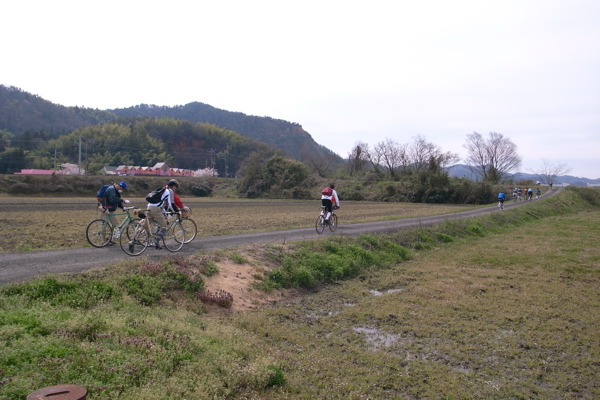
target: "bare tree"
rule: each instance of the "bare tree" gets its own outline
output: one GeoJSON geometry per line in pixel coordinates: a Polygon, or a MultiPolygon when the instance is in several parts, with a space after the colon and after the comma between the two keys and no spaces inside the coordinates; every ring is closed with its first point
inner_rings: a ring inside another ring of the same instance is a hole
{"type": "Polygon", "coordinates": [[[567,164],[563,163],[552,163],[547,160],[543,159],[541,160],[542,164],[541,167],[532,173],[537,175],[538,179],[541,183],[548,184],[555,182],[556,178],[561,175],[565,175],[571,171],[571,168],[567,164]]]}
{"type": "Polygon", "coordinates": [[[429,142],[421,135],[416,135],[418,136],[413,137],[413,142],[408,148],[409,161],[410,165],[413,170],[418,171],[427,167],[429,160],[438,149],[434,144],[429,142]]]}
{"type": "Polygon", "coordinates": [[[467,140],[464,146],[468,151],[468,155],[465,161],[470,170],[478,176],[484,181],[492,183],[498,183],[506,174],[520,166],[522,159],[517,152],[517,147],[509,138],[505,138],[502,134],[494,132],[490,132],[487,140],[482,137],[479,133],[475,132],[466,136],[467,140]]]}
{"type": "Polygon", "coordinates": [[[356,143],[352,150],[348,155],[348,161],[349,175],[352,176],[358,173],[363,172],[369,159],[369,144],[361,142],[356,142],[356,143]]]}
{"type": "Polygon", "coordinates": [[[335,166],[335,158],[330,155],[332,154],[321,153],[323,154],[316,154],[312,151],[304,148],[300,151],[301,161],[310,166],[314,173],[321,177],[325,177],[329,176],[332,172],[335,166]]]}
{"type": "Polygon", "coordinates": [[[425,169],[430,169],[434,166],[438,166],[440,168],[444,168],[449,165],[458,161],[460,158],[457,153],[447,152],[443,153],[440,147],[428,141],[422,135],[413,136],[413,143],[409,146],[407,151],[410,167],[415,171],[419,171],[425,169]]]}
{"type": "Polygon", "coordinates": [[[387,139],[375,145],[372,152],[374,157],[371,160],[372,164],[376,157],[379,166],[383,165],[387,171],[390,179],[395,179],[397,174],[397,169],[401,164],[401,160],[405,157],[406,151],[406,145],[402,145],[391,139],[387,138],[387,139]]]}
{"type": "Polygon", "coordinates": [[[367,157],[372,166],[374,171],[379,174],[381,171],[381,165],[383,157],[383,152],[382,154],[383,149],[378,145],[377,145],[372,148],[368,149],[367,153],[367,157]]]}

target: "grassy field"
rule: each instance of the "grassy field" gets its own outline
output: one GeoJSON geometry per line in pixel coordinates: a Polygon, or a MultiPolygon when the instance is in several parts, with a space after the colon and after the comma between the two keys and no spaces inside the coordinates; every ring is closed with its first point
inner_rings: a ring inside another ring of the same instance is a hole
{"type": "Polygon", "coordinates": [[[296,250],[267,247],[263,258],[277,269],[293,268],[285,259],[324,275],[323,265],[310,265],[309,260],[347,262],[340,249],[364,260],[352,279],[327,281],[269,307],[253,311],[206,316],[193,294],[201,284],[191,276],[184,277],[160,263],[148,264],[142,259],[129,260],[108,269],[62,278],[54,278],[0,288],[0,400],[21,399],[37,388],[62,383],[77,383],[89,389],[88,399],[144,400],[167,399],[600,399],[600,236],[600,193],[579,188],[522,208],[465,221],[453,221],[437,227],[414,230],[396,235],[368,235],[354,239],[333,237],[299,246],[296,250]],[[406,261],[387,264],[401,251],[406,261]],[[156,287],[158,276],[164,285],[156,287]]]}
{"type": "MultiPolygon", "coordinates": [[[[0,252],[23,251],[57,248],[71,248],[89,246],[85,238],[85,230],[88,223],[97,217],[96,203],[88,198],[56,198],[46,199],[30,197],[0,197],[0,223],[4,226],[10,226],[11,234],[0,235],[0,252]]],[[[212,236],[266,230],[272,230],[313,226],[321,205],[318,201],[246,200],[195,198],[184,198],[183,200],[194,212],[192,217],[197,223],[200,229],[199,236],[212,236]]],[[[366,222],[400,218],[406,218],[463,211],[475,206],[437,205],[404,203],[344,202],[338,213],[341,223],[366,222]]],[[[132,206],[144,207],[147,203],[139,198],[131,198],[132,206]]]]}

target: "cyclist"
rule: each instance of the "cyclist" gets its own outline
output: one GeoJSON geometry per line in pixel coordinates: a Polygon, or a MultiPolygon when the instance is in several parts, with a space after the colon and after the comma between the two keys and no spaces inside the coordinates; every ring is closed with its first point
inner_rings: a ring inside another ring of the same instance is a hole
{"type": "Polygon", "coordinates": [[[533,193],[533,189],[532,188],[528,188],[527,193],[527,200],[530,201],[532,200],[533,193]]]}
{"type": "MultiPolygon", "coordinates": [[[[123,204],[127,204],[131,202],[128,200],[121,199],[121,194],[127,187],[127,185],[126,182],[114,183],[106,189],[104,196],[102,200],[101,205],[109,214],[110,221],[114,229],[119,226],[119,222],[117,217],[113,215],[116,211],[117,207],[123,209],[123,204]]],[[[118,233],[116,236],[118,237],[118,233]]]]}
{"type": "MultiPolygon", "coordinates": [[[[180,209],[184,210],[189,211],[189,209],[181,200],[179,196],[176,192],[177,191],[173,190],[173,195],[174,199],[173,203],[180,209]]],[[[165,187],[169,187],[169,184],[174,185],[178,188],[179,184],[177,180],[173,179],[171,179],[165,187]]]]}
{"type": "Polygon", "coordinates": [[[541,192],[539,188],[537,188],[536,191],[536,199],[538,199],[538,201],[541,194],[541,192]]]}
{"type": "Polygon", "coordinates": [[[179,187],[179,184],[174,178],[167,183],[164,191],[161,196],[160,201],[156,203],[148,203],[148,214],[147,216],[149,223],[156,221],[160,227],[160,229],[155,240],[154,246],[158,249],[160,249],[160,240],[163,239],[167,231],[168,225],[165,215],[165,211],[179,211],[179,207],[174,203],[174,197],[175,189],[179,187]]]}
{"type": "Polygon", "coordinates": [[[505,194],[502,190],[498,195],[499,206],[501,210],[502,208],[503,210],[503,204],[506,198],[505,194]]]}
{"type": "Polygon", "coordinates": [[[322,190],[321,203],[325,208],[326,214],[325,219],[325,223],[328,224],[334,206],[339,209],[340,203],[338,195],[335,189],[334,183],[330,185],[322,190]]]}

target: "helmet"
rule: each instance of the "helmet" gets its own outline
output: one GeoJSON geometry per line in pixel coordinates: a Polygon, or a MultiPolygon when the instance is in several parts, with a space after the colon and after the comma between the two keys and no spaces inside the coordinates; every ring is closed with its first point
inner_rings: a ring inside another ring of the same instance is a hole
{"type": "Polygon", "coordinates": [[[120,182],[119,185],[122,189],[126,189],[127,185],[125,182],[120,182]]]}
{"type": "Polygon", "coordinates": [[[174,186],[179,187],[179,184],[177,180],[173,179],[172,179],[168,182],[167,186],[174,186]]]}
{"type": "Polygon", "coordinates": [[[335,188],[334,184],[330,184],[329,186],[331,189],[335,189],[335,188]]]}

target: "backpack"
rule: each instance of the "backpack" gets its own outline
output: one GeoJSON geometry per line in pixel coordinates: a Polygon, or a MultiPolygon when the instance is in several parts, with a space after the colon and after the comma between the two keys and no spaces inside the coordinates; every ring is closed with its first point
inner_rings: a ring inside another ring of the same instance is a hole
{"type": "Polygon", "coordinates": [[[327,187],[322,190],[321,194],[327,196],[332,196],[333,192],[333,189],[329,187],[327,187]]]}
{"type": "Polygon", "coordinates": [[[146,197],[146,201],[147,201],[152,204],[161,203],[162,203],[162,196],[166,189],[165,187],[160,187],[150,192],[146,197]]]}
{"type": "Polygon", "coordinates": [[[97,193],[97,200],[100,204],[102,202],[105,196],[106,192],[106,190],[112,185],[107,184],[102,186],[97,193]]]}

